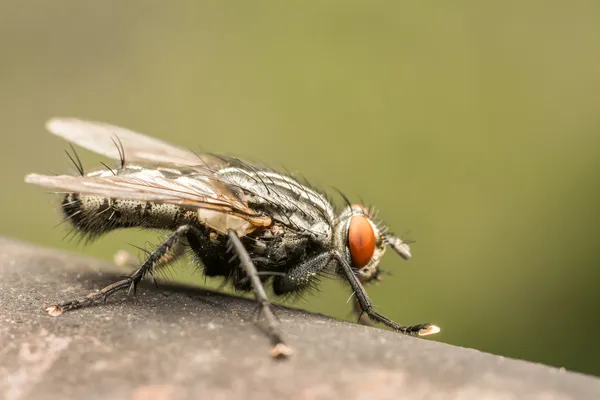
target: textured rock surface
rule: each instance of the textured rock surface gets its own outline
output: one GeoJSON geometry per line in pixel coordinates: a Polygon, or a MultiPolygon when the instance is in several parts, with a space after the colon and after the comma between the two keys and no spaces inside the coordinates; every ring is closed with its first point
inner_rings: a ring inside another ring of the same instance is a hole
{"type": "Polygon", "coordinates": [[[54,318],[44,314],[43,305],[88,292],[110,282],[124,271],[107,264],[29,245],[7,239],[0,239],[0,398],[8,400],[85,398],[89,399],[199,399],[258,398],[323,399],[340,398],[391,399],[600,399],[600,379],[430,341],[406,337],[390,332],[335,320],[299,311],[283,309],[278,311],[285,337],[296,354],[287,361],[276,361],[270,357],[268,341],[252,322],[253,303],[247,300],[180,286],[170,286],[168,296],[148,283],[141,287],[136,300],[117,295],[105,305],[73,312],[54,318]]]}

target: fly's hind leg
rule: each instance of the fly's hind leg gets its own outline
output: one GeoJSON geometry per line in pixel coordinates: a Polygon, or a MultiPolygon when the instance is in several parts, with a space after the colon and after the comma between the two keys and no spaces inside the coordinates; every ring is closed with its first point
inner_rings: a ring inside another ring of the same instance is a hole
{"type": "MultiPolygon", "coordinates": [[[[152,269],[148,271],[151,275],[154,283],[157,288],[159,287],[156,277],[157,273],[161,273],[169,265],[173,263],[183,256],[188,245],[187,240],[181,240],[173,245],[172,249],[162,256],[152,269]]],[[[130,269],[137,268],[140,262],[138,258],[128,251],[124,249],[117,251],[113,257],[114,264],[120,267],[126,267],[130,269]]],[[[143,251],[148,257],[152,252],[141,248],[137,248],[143,251]]]]}
{"type": "Polygon", "coordinates": [[[273,312],[265,290],[257,271],[247,251],[237,235],[233,230],[229,230],[228,234],[230,249],[235,252],[240,261],[241,266],[246,274],[252,287],[256,300],[259,304],[259,311],[265,317],[267,334],[273,346],[272,353],[273,357],[285,357],[291,355],[291,349],[285,345],[278,327],[278,323],[273,312]]]}
{"type": "Polygon", "coordinates": [[[183,249],[188,232],[195,229],[187,224],[178,228],[175,232],[170,235],[153,251],[148,256],[144,263],[131,274],[123,279],[111,284],[96,292],[91,293],[82,298],[68,301],[46,307],[46,311],[53,316],[57,316],[66,311],[89,306],[97,302],[106,300],[111,295],[119,291],[127,289],[135,291],[139,283],[147,273],[151,273],[158,267],[165,265],[183,253],[183,249]]]}

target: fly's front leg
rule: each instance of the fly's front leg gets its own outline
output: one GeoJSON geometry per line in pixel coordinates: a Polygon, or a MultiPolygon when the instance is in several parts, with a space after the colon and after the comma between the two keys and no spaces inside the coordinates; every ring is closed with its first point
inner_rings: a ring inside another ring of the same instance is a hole
{"type": "MultiPolygon", "coordinates": [[[[376,326],[369,318],[367,314],[363,311],[357,298],[353,292],[351,296],[353,305],[352,310],[353,314],[356,316],[358,324],[368,326],[376,326]]],[[[366,279],[359,279],[362,285],[364,285],[374,281],[381,281],[382,272],[377,267],[376,273],[366,279]]]]}
{"type": "Polygon", "coordinates": [[[271,309],[270,304],[263,285],[256,269],[248,253],[236,233],[231,228],[228,232],[229,242],[231,248],[240,260],[241,266],[249,279],[256,299],[259,304],[260,310],[266,321],[266,331],[273,346],[272,353],[273,357],[283,357],[291,355],[291,349],[285,345],[278,327],[277,321],[271,309]]]}
{"type": "MultiPolygon", "coordinates": [[[[357,324],[361,325],[370,326],[375,326],[375,325],[369,318],[367,314],[363,311],[357,298],[353,298],[353,304],[352,313],[356,316],[357,320],[357,324]]],[[[354,296],[354,293],[351,295],[354,296]]]]}
{"type": "MultiPolygon", "coordinates": [[[[185,242],[188,232],[196,229],[188,225],[185,225],[180,227],[163,241],[153,252],[151,252],[145,262],[131,274],[125,278],[109,285],[98,291],[89,294],[82,298],[68,301],[58,304],[46,307],[46,311],[53,316],[61,315],[63,312],[79,308],[86,307],[102,300],[106,300],[109,296],[121,290],[127,289],[135,291],[139,283],[148,272],[152,272],[157,266],[164,266],[167,259],[173,254],[177,255],[181,254],[181,245],[185,242]],[[172,253],[174,249],[176,253],[172,253]]],[[[172,262],[172,259],[167,260],[172,262]]]]}
{"type": "Polygon", "coordinates": [[[424,336],[434,334],[439,332],[440,328],[435,325],[429,324],[421,324],[410,326],[404,326],[397,323],[377,312],[373,311],[373,306],[364,288],[355,272],[340,253],[334,252],[335,257],[341,266],[346,276],[357,299],[357,301],[362,311],[368,315],[373,321],[382,323],[395,330],[404,334],[415,336],[424,336]]]}

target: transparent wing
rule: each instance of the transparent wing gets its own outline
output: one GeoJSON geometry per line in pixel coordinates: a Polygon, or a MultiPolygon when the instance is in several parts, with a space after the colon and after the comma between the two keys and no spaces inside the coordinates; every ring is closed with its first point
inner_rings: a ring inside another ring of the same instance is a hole
{"type": "Polygon", "coordinates": [[[119,160],[124,156],[126,162],[160,164],[167,164],[177,166],[218,165],[222,162],[218,158],[208,155],[198,155],[191,151],[173,145],[158,139],[120,127],[100,122],[87,121],[75,118],[53,118],[47,122],[46,127],[51,133],[86,149],[113,159],[119,160]]]}
{"type": "Polygon", "coordinates": [[[208,225],[220,231],[226,232],[231,221],[227,220],[226,216],[237,217],[249,222],[252,226],[245,227],[250,232],[252,227],[267,226],[271,225],[271,219],[250,209],[240,194],[236,194],[224,183],[206,176],[197,176],[193,177],[183,176],[173,179],[164,178],[157,170],[153,175],[149,169],[141,172],[123,175],[101,176],[70,176],[66,175],[50,176],[35,174],[30,174],[25,177],[25,182],[60,191],[102,196],[113,198],[164,203],[184,206],[201,210],[211,210],[217,213],[199,211],[200,219],[208,225]]]}

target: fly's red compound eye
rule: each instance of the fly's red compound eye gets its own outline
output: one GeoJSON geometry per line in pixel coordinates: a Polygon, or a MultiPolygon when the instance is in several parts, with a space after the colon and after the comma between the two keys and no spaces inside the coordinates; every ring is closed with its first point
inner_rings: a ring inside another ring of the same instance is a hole
{"type": "Polygon", "coordinates": [[[348,233],[348,242],[352,263],[355,268],[360,268],[368,264],[372,258],[376,247],[376,240],[374,231],[368,219],[362,215],[356,215],[351,218],[348,233]]]}

